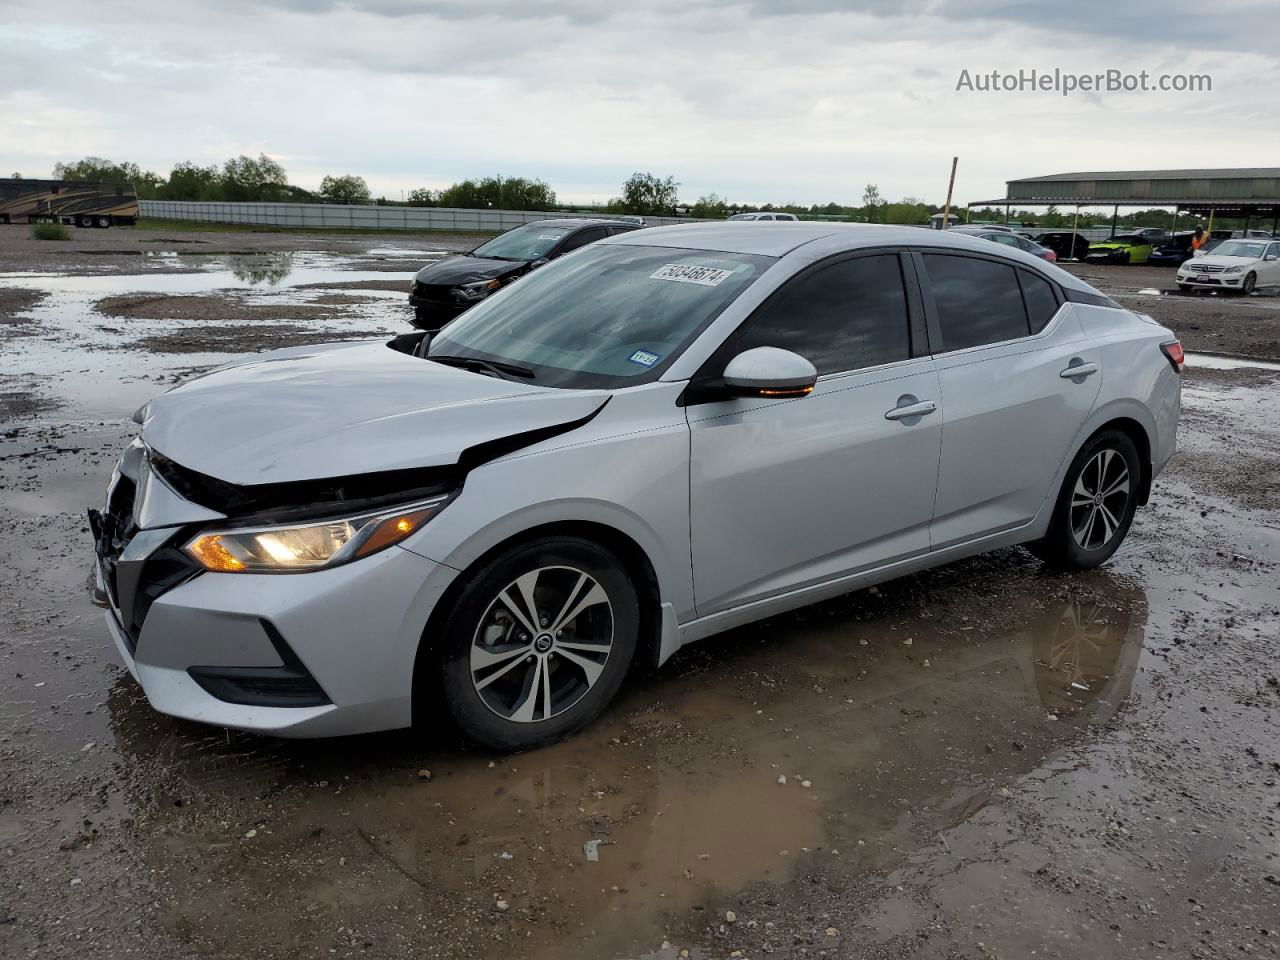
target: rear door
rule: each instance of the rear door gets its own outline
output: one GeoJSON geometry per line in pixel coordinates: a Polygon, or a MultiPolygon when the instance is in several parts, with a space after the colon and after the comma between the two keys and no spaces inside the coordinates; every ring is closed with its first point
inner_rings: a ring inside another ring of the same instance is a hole
{"type": "Polygon", "coordinates": [[[691,543],[697,611],[702,616],[926,552],[938,464],[941,412],[935,363],[927,354],[922,313],[910,260],[896,251],[877,251],[825,261],[807,269],[774,294],[730,337],[703,370],[706,377],[718,377],[731,357],[752,347],[773,346],[793,351],[813,361],[820,375],[812,395],[799,399],[722,399],[696,403],[696,379],[689,390],[691,543]],[[915,407],[917,414],[904,417],[895,410],[915,407]]]}
{"type": "Polygon", "coordinates": [[[1097,398],[1102,377],[1101,352],[1087,340],[1070,304],[1063,304],[1059,289],[1037,272],[994,257],[925,252],[916,254],[929,321],[930,340],[937,363],[944,412],[937,498],[930,539],[934,550],[1022,526],[1033,519],[1050,493],[1054,478],[1097,398]]]}

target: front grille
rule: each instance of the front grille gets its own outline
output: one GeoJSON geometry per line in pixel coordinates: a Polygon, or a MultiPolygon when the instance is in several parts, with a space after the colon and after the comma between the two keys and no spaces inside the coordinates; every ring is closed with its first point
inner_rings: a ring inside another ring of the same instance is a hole
{"type": "Polygon", "coordinates": [[[428,302],[454,306],[455,302],[452,295],[453,285],[432,285],[415,282],[413,288],[413,295],[417,298],[428,302]]]}
{"type": "Polygon", "coordinates": [[[133,455],[131,449],[122,461],[113,479],[103,511],[90,511],[90,524],[109,606],[125,637],[125,644],[131,654],[135,653],[143,624],[152,604],[163,594],[199,573],[201,568],[177,547],[185,537],[182,529],[163,532],[147,532],[153,543],[138,542],[143,548],[131,551],[129,547],[140,534],[134,516],[137,487],[136,480],[123,470],[147,469],[139,455],[133,455]]]}
{"type": "Polygon", "coordinates": [[[1220,273],[1224,271],[1225,267],[1218,265],[1207,265],[1195,264],[1193,268],[1196,273],[1220,273]]]}

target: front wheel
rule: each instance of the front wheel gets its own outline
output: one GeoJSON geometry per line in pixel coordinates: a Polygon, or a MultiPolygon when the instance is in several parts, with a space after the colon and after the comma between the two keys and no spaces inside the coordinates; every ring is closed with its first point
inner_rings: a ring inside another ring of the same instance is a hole
{"type": "Polygon", "coordinates": [[[1034,554],[1052,565],[1068,569],[1089,569],[1103,564],[1116,552],[1128,531],[1136,511],[1140,477],[1140,462],[1135,443],[1125,434],[1116,430],[1107,430],[1093,437],[1078,453],[1069,467],[1045,538],[1027,546],[1034,554]]]}
{"type": "Polygon", "coordinates": [[[639,598],[624,566],[609,552],[590,541],[571,537],[547,537],[516,547],[493,560],[471,578],[445,622],[441,667],[443,694],[450,713],[466,735],[485,746],[504,751],[530,749],[562,739],[594,720],[618,692],[633,658],[639,637],[639,598]]]}
{"type": "Polygon", "coordinates": [[[1249,272],[1243,280],[1240,290],[1243,295],[1249,295],[1253,293],[1256,288],[1257,278],[1255,273],[1249,272]]]}

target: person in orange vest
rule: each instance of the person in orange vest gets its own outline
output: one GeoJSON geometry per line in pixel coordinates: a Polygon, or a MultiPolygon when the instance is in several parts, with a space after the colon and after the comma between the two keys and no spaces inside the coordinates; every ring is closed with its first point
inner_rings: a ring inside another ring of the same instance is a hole
{"type": "Polygon", "coordinates": [[[1205,244],[1209,238],[1203,227],[1197,226],[1191,241],[1191,246],[1193,251],[1199,251],[1205,244]]]}

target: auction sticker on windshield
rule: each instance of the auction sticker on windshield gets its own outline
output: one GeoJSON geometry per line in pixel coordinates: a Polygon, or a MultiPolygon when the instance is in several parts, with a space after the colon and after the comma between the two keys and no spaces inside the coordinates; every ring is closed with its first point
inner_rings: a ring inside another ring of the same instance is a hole
{"type": "Polygon", "coordinates": [[[678,282],[693,283],[706,286],[717,286],[732,275],[732,271],[718,268],[681,264],[666,264],[650,275],[650,279],[668,280],[678,282]]]}

